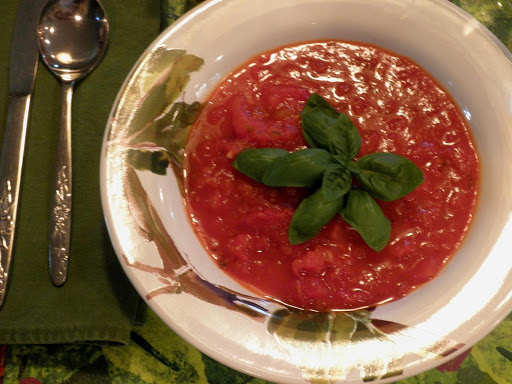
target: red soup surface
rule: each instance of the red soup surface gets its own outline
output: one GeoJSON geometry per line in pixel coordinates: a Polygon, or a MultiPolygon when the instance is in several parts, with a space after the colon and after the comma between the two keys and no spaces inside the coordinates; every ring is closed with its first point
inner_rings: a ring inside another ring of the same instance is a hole
{"type": "Polygon", "coordinates": [[[292,306],[319,311],[356,309],[375,305],[401,298],[436,276],[458,248],[469,226],[476,203],[479,177],[479,162],[470,134],[459,109],[444,89],[423,69],[409,59],[372,45],[340,41],[318,41],[283,47],[258,55],[224,79],[208,100],[191,131],[186,150],[185,171],[185,199],[192,223],[200,239],[219,267],[243,285],[292,306]],[[410,194],[393,202],[378,202],[392,226],[390,243],[378,253],[366,245],[358,233],[338,215],[313,239],[298,245],[289,245],[288,227],[295,208],[309,192],[307,188],[272,188],[258,183],[234,169],[231,163],[241,150],[258,147],[277,147],[292,151],[306,147],[301,130],[300,112],[309,96],[315,92],[328,100],[338,111],[346,113],[359,129],[362,139],[360,156],[374,152],[392,152],[408,157],[422,170],[426,181],[410,194]]]}

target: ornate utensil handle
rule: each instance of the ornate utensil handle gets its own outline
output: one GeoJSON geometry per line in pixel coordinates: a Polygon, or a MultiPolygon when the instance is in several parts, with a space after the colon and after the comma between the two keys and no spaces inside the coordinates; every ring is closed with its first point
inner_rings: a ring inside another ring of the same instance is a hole
{"type": "Polygon", "coordinates": [[[55,171],[54,194],[51,211],[50,232],[49,263],[51,279],[54,285],[59,286],[65,283],[67,276],[69,255],[70,251],[71,227],[72,189],[71,121],[71,113],[73,90],[73,83],[63,83],[61,117],[55,171]]]}
{"type": "Polygon", "coordinates": [[[7,120],[4,134],[2,152],[0,160],[0,279],[0,308],[2,305],[6,295],[11,263],[15,232],[20,183],[28,119],[28,115],[30,102],[30,96],[24,96],[20,97],[10,97],[9,102],[7,120]]]}

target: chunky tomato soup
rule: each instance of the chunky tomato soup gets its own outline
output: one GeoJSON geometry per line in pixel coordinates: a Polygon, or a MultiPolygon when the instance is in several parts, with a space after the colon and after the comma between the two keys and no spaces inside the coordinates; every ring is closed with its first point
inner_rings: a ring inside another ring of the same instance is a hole
{"type": "Polygon", "coordinates": [[[470,224],[477,197],[479,174],[478,157],[463,116],[446,91],[424,70],[411,60],[375,46],[341,41],[319,41],[283,47],[258,55],[224,79],[206,103],[190,133],[185,160],[185,201],[197,234],[220,268],[243,285],[291,306],[319,311],[353,309],[376,305],[400,298],[435,277],[458,248],[470,224]],[[308,97],[315,91],[327,100],[339,111],[346,113],[354,122],[362,137],[361,156],[372,152],[393,152],[409,158],[422,170],[425,182],[410,194],[396,201],[378,202],[392,226],[390,243],[378,253],[366,245],[358,233],[338,215],[315,238],[298,245],[289,245],[288,229],[292,215],[302,199],[310,193],[307,188],[273,188],[258,183],[234,169],[232,163],[238,153],[246,148],[275,147],[292,151],[306,147],[301,130],[300,114],[308,97]]]}

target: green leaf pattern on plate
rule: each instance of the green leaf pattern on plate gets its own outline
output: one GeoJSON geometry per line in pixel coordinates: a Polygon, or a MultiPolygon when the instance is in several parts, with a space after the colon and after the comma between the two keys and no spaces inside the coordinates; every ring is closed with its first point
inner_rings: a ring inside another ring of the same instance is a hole
{"type": "Polygon", "coordinates": [[[168,49],[160,47],[148,55],[143,69],[135,74],[128,84],[123,102],[125,106],[131,106],[135,112],[129,116],[120,115],[117,124],[123,124],[126,128],[123,132],[123,137],[109,137],[112,143],[111,148],[123,152],[129,164],[139,170],[147,170],[160,175],[164,175],[170,163],[180,168],[182,162],[184,150],[189,128],[195,120],[202,106],[199,102],[187,103],[183,101],[177,101],[190,78],[192,72],[198,71],[204,63],[202,59],[190,54],[181,49],[168,49]]]}

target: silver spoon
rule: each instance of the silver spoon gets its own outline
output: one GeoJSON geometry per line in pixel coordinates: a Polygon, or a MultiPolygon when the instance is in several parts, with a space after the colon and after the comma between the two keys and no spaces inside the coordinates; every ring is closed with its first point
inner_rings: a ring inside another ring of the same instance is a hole
{"type": "Polygon", "coordinates": [[[62,285],[66,280],[70,247],[72,192],[71,118],[72,100],[74,84],[92,71],[99,62],[103,56],[107,45],[109,26],[105,12],[101,4],[96,0],[49,0],[43,8],[40,18],[38,29],[39,48],[43,60],[53,74],[60,80],[62,87],[61,115],[55,172],[54,195],[52,205],[49,256],[50,275],[53,283],[58,286],[62,285]]]}

